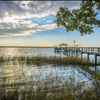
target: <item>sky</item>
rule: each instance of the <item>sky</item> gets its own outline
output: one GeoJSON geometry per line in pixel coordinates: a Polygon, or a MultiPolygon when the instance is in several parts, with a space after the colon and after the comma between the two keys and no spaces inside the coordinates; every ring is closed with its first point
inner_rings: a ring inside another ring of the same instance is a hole
{"type": "MultiPolygon", "coordinates": [[[[100,26],[99,28],[95,28],[94,26],[94,33],[91,33],[91,35],[85,35],[81,36],[81,35],[78,31],[74,31],[66,32],[66,30],[63,26],[61,27],[57,27],[56,23],[54,23],[54,20],[56,20],[56,14],[59,10],[59,7],[65,7],[63,6],[69,7],[67,8],[71,10],[75,9],[79,9],[81,1],[0,1],[0,46],[31,46],[48,47],[52,47],[56,45],[58,46],[59,44],[64,43],[68,44],[68,46],[73,46],[75,40],[75,44],[80,46],[83,47],[100,47],[100,26]]],[[[97,17],[100,21],[100,11],[97,11],[99,14],[97,17]]]]}

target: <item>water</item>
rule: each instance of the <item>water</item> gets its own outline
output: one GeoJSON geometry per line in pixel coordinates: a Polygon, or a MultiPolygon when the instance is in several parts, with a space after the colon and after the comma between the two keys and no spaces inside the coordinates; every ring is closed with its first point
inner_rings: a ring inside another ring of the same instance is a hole
{"type": "Polygon", "coordinates": [[[65,81],[71,77],[73,77],[74,78],[76,83],[79,82],[85,82],[86,84],[86,86],[90,86],[90,85],[92,81],[93,80],[91,75],[87,73],[84,73],[88,76],[83,75],[85,74],[80,71],[83,70],[78,67],[73,65],[59,66],[55,66],[51,64],[39,66],[35,65],[33,65],[19,64],[18,61],[16,65],[16,61],[14,64],[11,60],[11,62],[7,62],[4,64],[2,65],[1,63],[0,70],[0,84],[2,84],[4,80],[7,85],[9,84],[13,84],[14,83],[19,85],[17,86],[23,86],[19,83],[27,84],[27,85],[31,83],[31,82],[35,82],[40,81],[42,82],[47,79],[47,80],[50,79],[61,79],[62,82],[58,83],[60,84],[64,84],[64,80],[65,81]]]}
{"type": "MultiPolygon", "coordinates": [[[[91,83],[94,79],[91,74],[90,74],[86,72],[84,74],[84,70],[83,70],[77,66],[72,65],[60,66],[54,66],[53,64],[43,65],[39,66],[31,64],[32,65],[26,65],[28,64],[24,63],[23,64],[17,61],[8,61],[10,62],[0,63],[0,87],[2,87],[2,84],[5,80],[6,85],[15,83],[16,85],[20,86],[20,89],[22,89],[25,84],[29,85],[30,83],[39,81],[43,82],[44,80],[51,79],[57,79],[55,78],[62,80],[58,83],[61,84],[61,85],[68,79],[69,81],[72,76],[75,80],[75,82],[85,82],[85,85],[86,87],[91,86],[91,83]]],[[[0,55],[3,56],[14,56],[18,57],[23,56],[55,56],[62,56],[64,57],[67,56],[62,53],[54,53],[54,48],[0,48],[0,55]]],[[[95,70],[95,66],[91,66],[89,67],[91,70],[95,70]]],[[[96,67],[100,69],[100,66],[98,66],[96,67]]],[[[58,84],[57,83],[53,83],[56,84],[58,84]]],[[[85,65],[84,67],[86,67],[85,65]]]]}
{"type": "Polygon", "coordinates": [[[7,56],[17,56],[15,57],[22,56],[66,56],[64,54],[60,53],[61,54],[55,53],[54,52],[54,48],[41,48],[43,47],[34,48],[36,47],[32,48],[8,48],[4,47],[6,48],[0,48],[0,55],[7,56]]]}
{"type": "MultiPolygon", "coordinates": [[[[2,48],[4,47],[0,47],[0,54],[2,57],[2,55],[7,57],[8,56],[17,56],[15,57],[24,56],[59,56],[66,57],[66,55],[61,52],[59,53],[54,53],[54,48],[53,47],[51,48],[38,47],[37,49],[36,47],[30,48],[16,48],[18,47],[14,48],[8,47],[10,48],[6,47],[2,48]]],[[[95,60],[95,59],[94,55],[89,55],[89,60],[94,62],[95,60]]],[[[96,57],[98,58],[97,61],[97,63],[100,62],[100,56],[96,57]]],[[[83,54],[83,58],[87,58],[87,54],[83,54]]],[[[82,56],[79,55],[78,57],[80,58],[82,56]]]]}

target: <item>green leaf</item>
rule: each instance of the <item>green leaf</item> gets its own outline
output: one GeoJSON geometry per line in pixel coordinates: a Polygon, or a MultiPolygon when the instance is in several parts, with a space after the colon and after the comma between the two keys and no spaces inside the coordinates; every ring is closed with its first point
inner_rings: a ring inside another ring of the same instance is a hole
{"type": "Polygon", "coordinates": [[[60,7],[58,13],[57,11],[56,17],[57,19],[53,22],[56,22],[58,27],[63,26],[65,27],[67,32],[76,30],[79,31],[82,36],[84,35],[82,34],[89,34],[93,33],[93,29],[92,31],[93,27],[92,28],[93,24],[95,27],[100,27],[100,20],[97,20],[96,17],[98,14],[93,8],[95,5],[97,8],[97,10],[100,10],[100,1],[87,0],[89,1],[82,0],[82,3],[80,5],[80,9],[76,9],[72,10],[72,11],[67,8],[69,7],[60,7]]]}

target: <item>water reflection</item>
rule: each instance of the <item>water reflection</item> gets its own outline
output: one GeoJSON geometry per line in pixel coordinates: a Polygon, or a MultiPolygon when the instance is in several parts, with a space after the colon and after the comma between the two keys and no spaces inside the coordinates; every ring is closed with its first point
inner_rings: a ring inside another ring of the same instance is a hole
{"type": "MultiPolygon", "coordinates": [[[[16,63],[12,62],[14,61],[11,61],[7,62],[3,64],[1,64],[0,69],[0,84],[3,84],[4,80],[7,87],[10,86],[12,86],[14,83],[14,86],[25,86],[25,84],[30,85],[28,84],[40,81],[42,82],[46,80],[53,79],[60,80],[58,83],[58,81],[53,83],[55,86],[55,84],[59,84],[64,85],[66,80],[70,80],[70,78],[76,79],[74,81],[75,83],[80,82],[85,82],[86,86],[90,86],[91,83],[93,79],[91,75],[92,74],[90,74],[86,72],[82,69],[77,66],[72,65],[60,66],[56,66],[56,67],[51,64],[39,66],[35,65],[30,64],[32,65],[30,65],[22,64],[16,61],[15,61],[16,63]]],[[[3,86],[1,85],[0,85],[1,87],[3,86]]]]}
{"type": "Polygon", "coordinates": [[[97,66],[89,66],[89,70],[90,69],[94,71],[100,71],[100,66],[99,65],[97,66]]]}
{"type": "Polygon", "coordinates": [[[0,55],[8,57],[6,56],[17,56],[15,57],[22,56],[31,56],[29,57],[34,56],[66,56],[62,53],[61,53],[57,54],[59,53],[54,53],[54,49],[52,48],[0,48],[1,50],[0,51],[0,55]]]}

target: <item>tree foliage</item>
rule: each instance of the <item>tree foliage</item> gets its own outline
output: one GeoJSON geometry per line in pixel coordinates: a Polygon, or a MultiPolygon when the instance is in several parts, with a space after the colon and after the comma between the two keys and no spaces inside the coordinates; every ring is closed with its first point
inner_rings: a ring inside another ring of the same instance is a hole
{"type": "Polygon", "coordinates": [[[67,8],[69,7],[60,7],[58,13],[57,11],[56,17],[57,19],[53,22],[56,22],[58,27],[63,26],[65,27],[67,32],[76,30],[80,32],[81,35],[85,34],[86,36],[87,32],[89,34],[93,33],[93,29],[94,25],[96,27],[100,27],[100,20],[96,20],[98,19],[96,18],[98,14],[95,10],[100,10],[100,2],[99,0],[93,1],[94,0],[89,0],[85,1],[87,0],[82,0],[81,4],[80,5],[80,9],[76,9],[72,10],[72,11],[67,8]]]}

